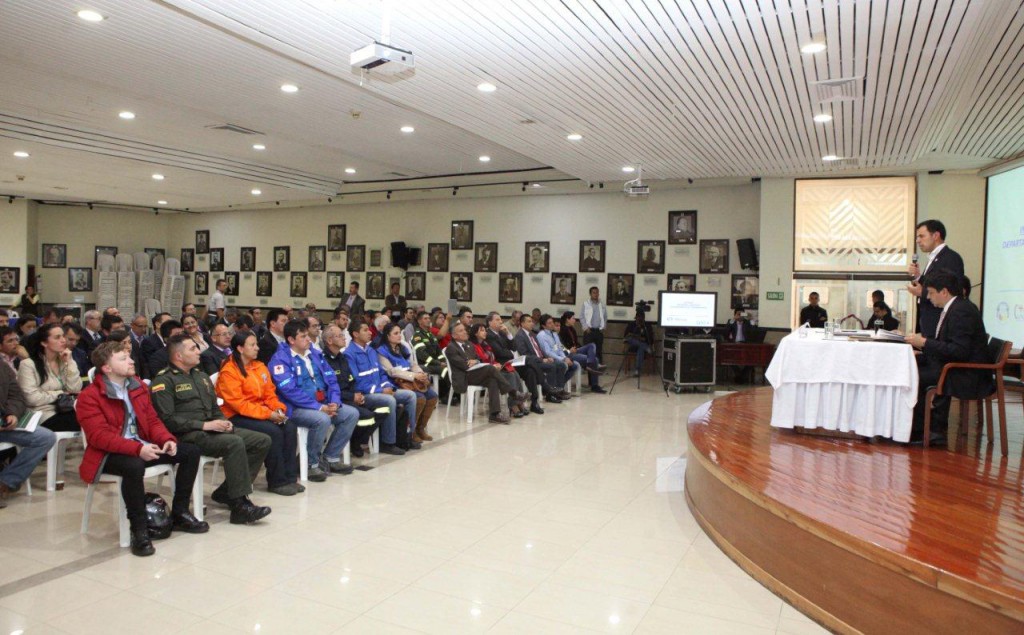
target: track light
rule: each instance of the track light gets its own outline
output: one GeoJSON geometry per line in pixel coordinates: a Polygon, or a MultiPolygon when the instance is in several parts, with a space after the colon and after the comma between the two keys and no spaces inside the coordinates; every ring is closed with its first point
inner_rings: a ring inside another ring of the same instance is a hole
{"type": "Polygon", "coordinates": [[[603,189],[604,188],[604,184],[603,182],[599,182],[599,189],[603,189]]]}
{"type": "Polygon", "coordinates": [[[392,191],[390,190],[388,190],[386,196],[387,200],[390,200],[392,195],[392,191]]]}
{"type": "Polygon", "coordinates": [[[454,188],[453,186],[452,195],[455,196],[456,196],[459,188],[457,187],[459,186],[455,186],[454,188]]]}
{"type": "Polygon", "coordinates": [[[93,203],[88,203],[87,205],[89,210],[93,210],[94,208],[93,203]]]}
{"type": "Polygon", "coordinates": [[[589,189],[593,189],[594,188],[594,184],[593,183],[589,183],[589,189]]]}
{"type": "Polygon", "coordinates": [[[280,201],[275,201],[275,205],[279,206],[280,205],[280,201]]]}
{"type": "Polygon", "coordinates": [[[523,182],[522,185],[522,191],[524,192],[526,191],[527,183],[528,182],[523,182]]]}
{"type": "Polygon", "coordinates": [[[687,180],[688,184],[693,184],[693,180],[692,178],[688,178],[687,180]]]}
{"type": "Polygon", "coordinates": [[[15,197],[13,196],[9,196],[8,198],[9,204],[13,204],[15,197]]]}
{"type": "Polygon", "coordinates": [[[332,197],[328,197],[328,203],[332,203],[333,201],[332,197]]]}

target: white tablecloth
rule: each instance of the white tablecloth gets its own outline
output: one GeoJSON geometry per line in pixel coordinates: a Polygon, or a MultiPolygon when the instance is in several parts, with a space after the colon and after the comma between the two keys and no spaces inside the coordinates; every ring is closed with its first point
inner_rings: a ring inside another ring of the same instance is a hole
{"type": "Polygon", "coordinates": [[[918,372],[912,348],[908,345],[896,343],[853,341],[839,337],[833,340],[825,340],[820,330],[811,330],[807,338],[800,338],[797,331],[782,339],[765,376],[774,388],[771,425],[784,428],[802,427],[853,432],[865,436],[881,436],[904,442],[909,441],[918,387],[918,372]]]}

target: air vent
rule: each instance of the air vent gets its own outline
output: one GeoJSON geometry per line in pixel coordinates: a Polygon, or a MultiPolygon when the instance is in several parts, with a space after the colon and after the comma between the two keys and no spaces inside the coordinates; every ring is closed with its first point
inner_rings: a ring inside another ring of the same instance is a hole
{"type": "Polygon", "coordinates": [[[829,162],[828,163],[829,166],[840,167],[856,167],[860,165],[859,158],[853,157],[848,157],[829,162]]]}
{"type": "Polygon", "coordinates": [[[818,103],[824,103],[850,101],[863,98],[864,78],[860,77],[830,79],[811,83],[814,88],[818,103]]]}
{"type": "Polygon", "coordinates": [[[232,132],[240,134],[251,135],[264,135],[264,133],[243,127],[236,124],[228,123],[216,125],[207,126],[208,129],[215,130],[219,130],[232,132]]]}

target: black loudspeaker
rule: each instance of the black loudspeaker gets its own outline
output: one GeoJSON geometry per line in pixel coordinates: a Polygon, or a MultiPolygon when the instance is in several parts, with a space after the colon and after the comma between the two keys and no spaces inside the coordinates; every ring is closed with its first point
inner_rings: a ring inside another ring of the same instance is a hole
{"type": "Polygon", "coordinates": [[[739,239],[736,241],[741,268],[745,270],[758,270],[759,265],[756,251],[754,241],[749,239],[739,239]]]}
{"type": "Polygon", "coordinates": [[[681,385],[713,385],[716,380],[716,341],[712,339],[706,340],[683,340],[678,342],[678,374],[677,383],[681,385]]]}
{"type": "Polygon", "coordinates": [[[405,269],[408,267],[408,251],[405,243],[400,241],[391,243],[391,265],[398,268],[405,269]]]}
{"type": "Polygon", "coordinates": [[[423,263],[421,261],[422,256],[422,252],[421,248],[407,248],[407,266],[419,266],[423,263]]]}

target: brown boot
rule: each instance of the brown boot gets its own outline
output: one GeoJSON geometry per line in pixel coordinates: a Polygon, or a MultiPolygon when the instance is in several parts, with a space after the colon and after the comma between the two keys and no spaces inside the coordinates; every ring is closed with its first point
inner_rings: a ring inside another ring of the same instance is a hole
{"type": "Polygon", "coordinates": [[[427,426],[430,418],[437,404],[437,398],[427,401],[422,411],[420,412],[417,420],[416,433],[422,440],[428,441],[432,441],[433,437],[427,433],[427,426]]]}
{"type": "Polygon", "coordinates": [[[413,441],[417,443],[421,443],[425,440],[420,433],[420,426],[419,422],[423,412],[426,407],[426,400],[423,398],[417,398],[416,403],[416,426],[413,432],[413,441]]]}

